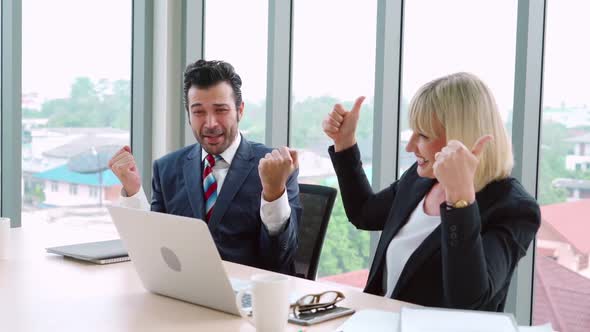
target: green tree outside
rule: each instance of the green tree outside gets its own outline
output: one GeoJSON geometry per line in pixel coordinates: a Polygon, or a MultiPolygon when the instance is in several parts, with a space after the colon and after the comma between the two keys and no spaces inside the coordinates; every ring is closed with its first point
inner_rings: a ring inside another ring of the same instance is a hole
{"type": "Polygon", "coordinates": [[[565,159],[572,144],[564,141],[568,136],[566,127],[556,122],[544,122],[542,129],[540,156],[539,177],[538,200],[540,205],[552,204],[556,203],[565,202],[567,197],[567,191],[563,189],[553,187],[552,181],[557,178],[571,178],[573,174],[565,169],[565,159]]]}
{"type": "Polygon", "coordinates": [[[113,82],[102,80],[95,84],[87,77],[76,78],[71,88],[69,98],[50,100],[42,104],[40,111],[28,110],[23,111],[23,117],[38,118],[48,118],[48,127],[110,127],[128,130],[130,126],[130,113],[131,87],[129,81],[121,80],[113,82]]]}
{"type": "Polygon", "coordinates": [[[327,234],[323,245],[318,272],[319,277],[334,275],[346,272],[364,269],[368,268],[369,262],[370,232],[357,230],[348,220],[345,214],[340,195],[338,195],[328,227],[327,234]]]}

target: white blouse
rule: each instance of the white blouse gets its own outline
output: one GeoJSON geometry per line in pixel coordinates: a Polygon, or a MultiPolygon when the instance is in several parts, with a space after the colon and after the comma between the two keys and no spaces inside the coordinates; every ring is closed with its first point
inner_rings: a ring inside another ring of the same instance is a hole
{"type": "Polygon", "coordinates": [[[391,297],[397,283],[405,265],[410,257],[426,238],[441,222],[440,216],[429,216],[424,211],[424,197],[412,213],[408,221],[399,231],[394,237],[390,243],[386,252],[386,266],[384,270],[384,287],[386,290],[385,297],[391,297]]]}

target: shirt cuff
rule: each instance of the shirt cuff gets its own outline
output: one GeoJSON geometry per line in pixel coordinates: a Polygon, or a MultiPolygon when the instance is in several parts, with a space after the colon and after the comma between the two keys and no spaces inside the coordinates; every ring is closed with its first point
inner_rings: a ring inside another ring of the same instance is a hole
{"type": "Polygon", "coordinates": [[[128,196],[124,188],[121,189],[121,196],[119,199],[119,206],[143,210],[150,210],[150,205],[148,201],[145,193],[143,187],[140,187],[139,191],[135,194],[131,196],[128,196]]]}
{"type": "Polygon", "coordinates": [[[271,202],[266,201],[261,194],[261,202],[260,213],[262,221],[266,226],[271,236],[279,234],[283,229],[284,226],[289,218],[291,214],[291,208],[288,199],[287,190],[285,189],[284,193],[277,199],[271,202]]]}

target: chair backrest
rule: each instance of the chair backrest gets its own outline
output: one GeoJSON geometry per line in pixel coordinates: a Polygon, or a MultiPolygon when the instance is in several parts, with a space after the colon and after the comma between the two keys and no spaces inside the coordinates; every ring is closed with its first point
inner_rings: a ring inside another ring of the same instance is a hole
{"type": "Polygon", "coordinates": [[[322,247],[337,193],[335,188],[318,185],[304,184],[299,184],[300,192],[300,200],[303,208],[303,212],[299,226],[298,239],[299,243],[295,259],[295,271],[297,276],[311,280],[315,280],[316,276],[322,247]]]}

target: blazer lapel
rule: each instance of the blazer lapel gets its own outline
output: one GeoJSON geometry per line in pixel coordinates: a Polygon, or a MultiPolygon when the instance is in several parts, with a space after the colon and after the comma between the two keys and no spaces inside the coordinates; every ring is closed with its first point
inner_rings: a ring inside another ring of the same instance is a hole
{"type": "MultiPolygon", "coordinates": [[[[416,250],[412,254],[408,260],[401,273],[395,288],[392,294],[392,298],[396,298],[407,283],[417,271],[436,251],[440,249],[442,245],[441,240],[441,225],[439,224],[426,238],[416,250]]],[[[486,195],[481,192],[476,193],[476,200],[480,207],[487,205],[486,195]]],[[[489,190],[491,187],[486,187],[485,191],[489,190]]]]}
{"type": "Polygon", "coordinates": [[[201,179],[202,170],[201,169],[201,146],[197,143],[189,154],[183,168],[183,173],[185,184],[185,188],[187,192],[190,204],[193,211],[193,216],[196,218],[203,219],[204,217],[203,187],[201,179]]]}
{"type": "MultiPolygon", "coordinates": [[[[408,188],[402,187],[398,188],[398,192],[395,199],[393,209],[382,233],[377,247],[370,274],[368,279],[367,286],[378,280],[382,280],[382,275],[377,275],[383,273],[383,269],[378,267],[386,266],[384,261],[389,244],[393,238],[408,221],[408,219],[418,204],[435,183],[435,179],[423,178],[418,177],[415,181],[413,186],[408,188]]],[[[381,285],[372,285],[374,286],[381,287],[381,285]]]]}
{"type": "Polygon", "coordinates": [[[416,250],[412,254],[404,267],[392,294],[392,298],[396,298],[405,285],[412,277],[415,273],[432,255],[437,250],[441,248],[441,227],[439,224],[426,238],[416,250]]]}
{"type": "Polygon", "coordinates": [[[242,140],[235,155],[220,192],[216,201],[211,219],[209,221],[209,228],[212,230],[220,223],[230,204],[246,179],[251,170],[257,163],[252,152],[252,148],[249,142],[242,137],[242,140]]]}

